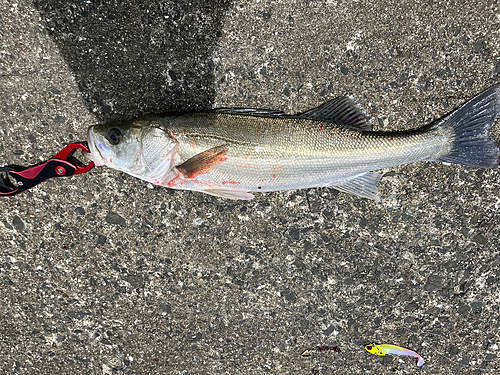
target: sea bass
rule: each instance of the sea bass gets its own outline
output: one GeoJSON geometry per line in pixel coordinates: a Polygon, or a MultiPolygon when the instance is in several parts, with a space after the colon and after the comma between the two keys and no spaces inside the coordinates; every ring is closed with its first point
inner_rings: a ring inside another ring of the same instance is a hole
{"type": "Polygon", "coordinates": [[[443,118],[420,128],[408,131],[372,131],[366,116],[350,98],[335,98],[318,107],[296,115],[288,115],[279,111],[248,109],[220,109],[198,113],[149,116],[128,121],[91,126],[89,130],[89,146],[96,165],[104,165],[124,172],[154,184],[176,189],[192,190],[230,199],[252,199],[252,193],[318,187],[329,187],[379,201],[377,185],[382,175],[376,170],[419,161],[440,161],[480,168],[496,168],[499,162],[499,149],[489,134],[491,127],[500,115],[500,83],[483,92],[443,118]]]}

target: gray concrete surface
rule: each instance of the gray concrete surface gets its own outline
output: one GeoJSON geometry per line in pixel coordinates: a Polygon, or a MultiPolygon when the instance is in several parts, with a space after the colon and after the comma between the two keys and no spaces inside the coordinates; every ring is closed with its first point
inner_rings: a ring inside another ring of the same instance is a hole
{"type": "MultiPolygon", "coordinates": [[[[387,170],[381,184],[382,204],[325,189],[264,194],[249,202],[233,202],[191,192],[169,191],[102,167],[78,177],[48,181],[23,195],[0,199],[0,372],[4,374],[370,374],[497,374],[500,370],[499,352],[500,336],[499,173],[431,163],[420,163],[387,170]],[[400,344],[418,351],[427,361],[420,370],[411,358],[377,357],[364,352],[363,345],[372,342],[400,344]],[[336,346],[341,352],[313,350],[319,346],[336,346]],[[307,349],[313,349],[311,357],[300,356],[307,349]]],[[[434,120],[500,79],[500,6],[498,1],[282,1],[141,1],[85,2],[0,0],[0,154],[2,163],[28,165],[48,158],[67,143],[85,139],[88,125],[164,111],[205,109],[220,106],[266,107],[296,113],[343,94],[352,95],[368,110],[376,129],[409,129],[434,120]]]]}

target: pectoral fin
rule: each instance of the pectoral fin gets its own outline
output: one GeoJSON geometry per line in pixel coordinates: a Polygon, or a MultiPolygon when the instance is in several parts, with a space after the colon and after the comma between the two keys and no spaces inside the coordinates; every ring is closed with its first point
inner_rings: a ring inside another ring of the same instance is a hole
{"type": "Polygon", "coordinates": [[[228,152],[227,146],[221,145],[222,146],[217,146],[205,151],[195,155],[183,163],[176,167],[179,172],[186,178],[195,178],[196,176],[208,173],[217,165],[227,160],[226,156],[228,152]]]}
{"type": "Polygon", "coordinates": [[[332,187],[340,191],[357,195],[358,196],[375,200],[375,201],[380,202],[380,198],[378,195],[378,188],[377,186],[382,174],[375,172],[369,172],[364,174],[363,174],[339,184],[337,183],[329,185],[329,187],[332,187]]]}

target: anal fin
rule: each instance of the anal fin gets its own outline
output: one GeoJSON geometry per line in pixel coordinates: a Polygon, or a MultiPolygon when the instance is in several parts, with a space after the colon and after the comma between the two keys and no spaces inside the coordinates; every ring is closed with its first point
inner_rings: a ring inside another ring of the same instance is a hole
{"type": "Polygon", "coordinates": [[[367,172],[345,181],[345,182],[328,185],[330,187],[332,187],[342,192],[350,193],[361,197],[371,199],[380,202],[380,198],[378,195],[379,191],[377,186],[383,174],[376,172],[367,172]]]}

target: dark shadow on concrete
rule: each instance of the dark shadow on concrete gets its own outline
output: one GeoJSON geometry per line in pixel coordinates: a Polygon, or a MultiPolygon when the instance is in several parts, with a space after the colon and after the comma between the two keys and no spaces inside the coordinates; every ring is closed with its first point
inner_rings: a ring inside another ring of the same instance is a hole
{"type": "Polygon", "coordinates": [[[230,0],[157,1],[151,0],[118,0],[106,2],[99,0],[77,4],[61,0],[35,1],[35,5],[41,15],[47,31],[56,44],[75,77],[89,109],[97,115],[100,121],[118,120],[153,113],[209,109],[214,98],[213,77],[214,64],[212,58],[225,14],[231,4],[230,0]]]}

